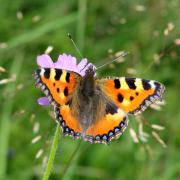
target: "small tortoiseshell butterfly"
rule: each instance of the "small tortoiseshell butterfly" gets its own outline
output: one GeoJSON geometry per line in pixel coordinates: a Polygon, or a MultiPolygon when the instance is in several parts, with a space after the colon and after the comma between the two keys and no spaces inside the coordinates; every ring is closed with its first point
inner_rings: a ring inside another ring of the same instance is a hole
{"type": "Polygon", "coordinates": [[[146,80],[138,78],[117,77],[99,78],[95,76],[95,68],[92,64],[88,64],[86,58],[86,63],[76,64],[75,58],[69,55],[64,54],[59,56],[59,64],[51,62],[49,55],[42,55],[39,59],[39,63],[43,58],[49,61],[51,65],[42,65],[35,73],[36,85],[39,86],[48,98],[50,103],[54,106],[56,119],[58,123],[60,123],[64,135],[70,135],[77,139],[82,137],[85,141],[89,141],[92,143],[103,143],[108,144],[112,139],[120,136],[126,128],[128,124],[128,114],[138,114],[145,110],[148,106],[156,101],[160,101],[165,88],[161,83],[153,80],[146,80]],[[73,64],[67,65],[68,61],[73,61],[73,64]]]}

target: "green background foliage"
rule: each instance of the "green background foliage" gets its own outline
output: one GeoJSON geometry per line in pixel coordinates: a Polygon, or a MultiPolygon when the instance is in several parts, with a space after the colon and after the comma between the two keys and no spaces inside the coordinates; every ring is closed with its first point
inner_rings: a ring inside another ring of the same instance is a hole
{"type": "MultiPolygon", "coordinates": [[[[147,122],[164,126],[165,130],[159,133],[161,138],[166,142],[168,148],[163,148],[151,135],[146,143],[140,142],[135,144],[129,134],[129,127],[134,128],[138,133],[138,124],[134,117],[130,117],[129,126],[122,137],[114,141],[108,146],[83,142],[75,141],[69,137],[60,137],[53,170],[50,179],[148,179],[179,179],[180,175],[179,163],[180,159],[180,119],[179,102],[180,82],[179,47],[175,42],[180,33],[179,22],[180,17],[179,10],[180,4],[178,0],[158,0],[146,0],[142,1],[134,0],[113,0],[109,1],[93,0],[73,0],[69,1],[61,0],[34,0],[28,1],[18,0],[14,1],[8,0],[0,0],[0,66],[6,69],[5,73],[0,72],[0,81],[16,74],[16,81],[0,85],[0,179],[41,179],[44,171],[42,164],[43,159],[49,155],[50,147],[56,127],[56,123],[48,113],[54,109],[50,107],[40,107],[36,102],[37,98],[41,96],[42,92],[34,86],[33,72],[37,69],[36,59],[37,55],[42,54],[49,45],[55,47],[50,56],[56,61],[58,55],[64,52],[80,58],[72,44],[67,37],[67,33],[71,33],[73,38],[80,48],[83,55],[96,65],[101,65],[111,59],[110,51],[114,53],[124,50],[130,52],[123,63],[115,63],[114,67],[106,66],[98,71],[98,76],[131,76],[126,69],[131,68],[136,69],[136,74],[132,76],[148,79],[155,79],[165,84],[166,88],[165,97],[166,104],[161,111],[156,111],[149,108],[143,115],[147,122]],[[174,29],[165,37],[164,32],[170,22],[174,24],[174,29]],[[32,131],[35,122],[40,123],[40,130],[36,134],[32,131]],[[30,141],[38,135],[42,135],[42,139],[33,145],[30,141]],[[40,158],[35,158],[37,151],[42,148],[44,152],[40,158]],[[17,18],[17,12],[23,12],[23,18],[17,18]],[[155,58],[158,54],[160,59],[155,58]]],[[[147,133],[151,134],[152,128],[144,127],[147,133]]]]}

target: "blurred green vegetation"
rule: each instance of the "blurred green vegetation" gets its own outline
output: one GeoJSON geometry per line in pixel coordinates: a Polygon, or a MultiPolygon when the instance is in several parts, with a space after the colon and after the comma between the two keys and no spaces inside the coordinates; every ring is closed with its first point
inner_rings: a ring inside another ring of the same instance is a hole
{"type": "MultiPolygon", "coordinates": [[[[81,144],[70,162],[74,150],[79,146],[79,140],[75,141],[69,137],[61,137],[55,161],[51,179],[94,179],[166,179],[171,180],[180,178],[180,120],[179,101],[180,83],[179,79],[180,73],[178,37],[180,39],[180,16],[179,12],[180,2],[176,0],[148,0],[141,1],[135,0],[113,0],[109,1],[91,0],[68,1],[62,0],[34,0],[28,1],[18,0],[14,1],[6,0],[0,0],[0,66],[6,69],[6,72],[0,72],[0,81],[16,76],[16,81],[0,85],[0,179],[41,179],[43,172],[42,161],[49,155],[50,145],[57,125],[49,114],[53,107],[40,107],[36,102],[37,98],[42,95],[41,91],[35,88],[32,74],[37,67],[36,56],[43,53],[50,44],[54,49],[50,54],[55,61],[59,54],[66,53],[79,57],[67,36],[67,32],[71,33],[75,41],[79,46],[84,56],[97,66],[109,61],[111,55],[123,50],[130,52],[123,63],[117,63],[113,66],[103,68],[98,71],[98,76],[133,76],[148,79],[155,79],[165,84],[166,88],[165,97],[166,105],[162,107],[161,111],[156,111],[149,108],[143,115],[148,122],[165,126],[165,130],[160,132],[159,136],[166,142],[168,148],[164,148],[150,135],[147,143],[140,142],[135,144],[129,134],[129,127],[134,128],[138,133],[138,124],[134,117],[130,117],[129,126],[122,137],[114,141],[108,146],[97,144],[90,145],[87,141],[81,144]],[[33,145],[30,141],[39,134],[42,139],[33,145]],[[33,126],[39,122],[40,126],[39,133],[33,133],[33,126]],[[35,156],[42,147],[43,153],[41,157],[36,160],[35,156]],[[68,163],[70,167],[63,173],[68,163]],[[170,29],[173,23],[174,28],[170,29]]],[[[152,129],[145,125],[145,131],[151,135],[152,129]]]]}

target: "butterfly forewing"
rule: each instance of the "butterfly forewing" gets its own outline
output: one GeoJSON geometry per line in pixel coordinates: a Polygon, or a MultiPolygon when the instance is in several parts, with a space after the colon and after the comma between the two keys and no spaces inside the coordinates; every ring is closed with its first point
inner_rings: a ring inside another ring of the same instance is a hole
{"type": "Polygon", "coordinates": [[[161,100],[164,89],[165,89],[163,85],[156,81],[150,80],[146,80],[138,78],[128,78],[122,77],[120,78],[116,78],[98,79],[97,82],[100,86],[104,94],[112,100],[119,107],[127,113],[136,114],[140,113],[140,112],[145,110],[148,106],[156,101],[157,101],[161,100]]]}
{"type": "Polygon", "coordinates": [[[40,68],[42,69],[38,69],[35,73],[35,77],[37,84],[37,86],[40,86],[42,90],[49,99],[51,103],[53,103],[57,105],[62,105],[66,103],[68,101],[72,94],[75,88],[76,84],[76,82],[80,77],[78,74],[64,70],[52,68],[40,68]]]}

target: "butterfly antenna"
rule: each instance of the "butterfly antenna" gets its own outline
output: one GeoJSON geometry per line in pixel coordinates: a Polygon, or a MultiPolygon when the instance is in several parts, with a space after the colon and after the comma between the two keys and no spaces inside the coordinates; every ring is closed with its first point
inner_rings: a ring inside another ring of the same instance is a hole
{"type": "Polygon", "coordinates": [[[124,57],[129,54],[129,52],[125,52],[123,51],[119,56],[111,61],[99,66],[99,67],[96,68],[96,70],[110,64],[118,60],[122,57],[124,57]]]}
{"type": "Polygon", "coordinates": [[[83,57],[78,47],[75,43],[73,39],[72,38],[71,34],[69,33],[68,32],[68,36],[76,50],[82,59],[83,57]]]}

